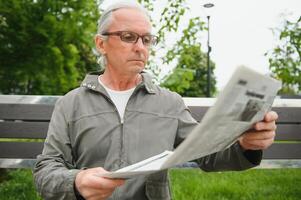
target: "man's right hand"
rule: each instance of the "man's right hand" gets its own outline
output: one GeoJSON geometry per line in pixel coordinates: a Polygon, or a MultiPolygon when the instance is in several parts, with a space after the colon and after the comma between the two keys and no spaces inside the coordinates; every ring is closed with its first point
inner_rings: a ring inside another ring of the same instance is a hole
{"type": "Polygon", "coordinates": [[[92,168],[80,171],[77,175],[75,181],[75,186],[79,193],[87,200],[103,200],[108,198],[113,192],[117,187],[123,185],[126,181],[122,179],[111,179],[100,177],[99,174],[102,173],[107,172],[107,171],[100,167],[96,167],[98,168],[92,168]]]}

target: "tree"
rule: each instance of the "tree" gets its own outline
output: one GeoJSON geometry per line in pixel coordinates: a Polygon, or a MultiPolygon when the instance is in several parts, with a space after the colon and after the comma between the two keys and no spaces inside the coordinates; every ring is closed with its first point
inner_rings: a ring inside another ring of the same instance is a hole
{"type": "MultiPolygon", "coordinates": [[[[61,1],[25,0],[21,1],[15,0],[8,1],[4,0],[0,0],[0,93],[8,94],[63,94],[69,90],[79,85],[80,81],[86,72],[98,69],[96,62],[95,56],[92,52],[93,45],[93,37],[96,31],[96,23],[98,16],[98,8],[95,1],[73,1],[73,0],[61,1]]],[[[189,9],[186,4],[186,0],[169,0],[166,4],[161,13],[159,22],[153,22],[154,27],[158,30],[158,34],[160,38],[160,43],[156,50],[152,50],[148,68],[158,77],[157,82],[162,82],[161,63],[168,63],[165,58],[166,52],[170,58],[169,63],[178,63],[178,68],[183,68],[185,73],[182,75],[188,78],[189,87],[184,87],[185,91],[191,90],[187,95],[194,95],[193,89],[200,91],[200,87],[204,88],[203,84],[195,84],[195,78],[193,74],[196,69],[205,70],[200,64],[206,61],[206,57],[200,50],[200,45],[195,41],[185,45],[185,40],[176,43],[174,48],[166,49],[165,38],[176,34],[179,30],[179,24],[184,15],[189,9]],[[191,53],[194,57],[194,62],[186,62],[191,53]],[[192,72],[192,74],[187,73],[187,70],[192,72]]],[[[154,5],[159,1],[151,0],[140,0],[141,3],[152,12],[158,12],[154,9],[154,5]]],[[[181,82],[176,82],[176,84],[181,87],[181,82]]],[[[191,28],[198,25],[196,22],[191,28]]],[[[201,71],[203,75],[206,71],[201,71]]],[[[201,80],[206,80],[202,76],[201,80]]],[[[175,90],[183,94],[180,90],[175,90]]],[[[181,76],[181,73],[175,72],[181,76]]],[[[202,95],[197,93],[195,95],[202,95]]]]}
{"type": "Polygon", "coordinates": [[[295,94],[300,93],[301,89],[301,16],[296,22],[292,22],[285,19],[284,26],[278,29],[274,29],[274,33],[278,36],[279,41],[276,47],[271,51],[265,54],[269,57],[269,66],[274,76],[282,81],[283,86],[280,92],[282,94],[295,94]]]}
{"type": "MultiPolygon", "coordinates": [[[[177,64],[173,71],[173,73],[168,76],[161,85],[179,93],[180,95],[184,96],[195,97],[206,96],[206,89],[207,81],[206,83],[207,71],[207,55],[201,51],[201,45],[198,41],[199,33],[204,30],[204,22],[202,22],[200,18],[194,18],[190,20],[188,27],[184,29],[182,38],[178,41],[174,48],[167,52],[164,62],[169,63],[175,58],[179,59],[178,60],[177,64]]],[[[210,89],[212,94],[216,92],[216,86],[215,88],[216,81],[213,72],[215,65],[212,61],[210,61],[211,71],[211,87],[210,89]]]]}
{"type": "Polygon", "coordinates": [[[93,41],[93,35],[96,31],[96,27],[95,23],[98,17],[97,4],[93,1],[68,1],[16,0],[7,1],[5,0],[0,0],[0,85],[0,93],[9,94],[62,94],[77,86],[84,73],[98,67],[95,63],[91,48],[93,41]]]}
{"type": "MultiPolygon", "coordinates": [[[[194,18],[190,19],[187,27],[183,30],[181,38],[169,49],[167,50],[166,39],[171,37],[180,31],[180,23],[184,16],[189,10],[186,0],[169,0],[162,11],[159,22],[153,22],[153,26],[157,28],[160,41],[159,46],[152,53],[151,61],[148,66],[150,70],[154,73],[157,78],[157,82],[161,83],[161,86],[169,88],[170,90],[178,92],[181,96],[205,96],[206,92],[207,57],[201,50],[201,45],[198,39],[201,32],[206,30],[203,23],[200,18],[194,18]],[[171,64],[176,63],[174,70],[170,74],[160,77],[162,64],[171,64]],[[159,63],[154,62],[154,57],[159,58],[159,63]]],[[[210,60],[211,68],[211,93],[214,93],[216,90],[215,86],[216,82],[213,72],[214,68],[214,63],[210,60]]],[[[154,10],[155,0],[140,0],[144,6],[152,12],[154,10]]]]}
{"type": "MultiPolygon", "coordinates": [[[[147,68],[148,68],[151,73],[153,73],[156,83],[162,82],[164,75],[162,76],[161,72],[162,68],[162,64],[164,63],[165,56],[168,51],[166,43],[166,37],[172,37],[179,32],[179,25],[180,19],[182,19],[186,12],[189,9],[186,4],[186,0],[170,0],[165,2],[166,6],[162,10],[158,9],[154,10],[154,8],[159,1],[153,0],[138,0],[143,6],[149,10],[151,14],[161,11],[159,21],[152,21],[152,26],[157,29],[157,33],[156,33],[159,37],[160,41],[156,48],[151,50],[151,53],[147,68]]],[[[160,1],[160,3],[164,3],[164,1],[160,1]]],[[[172,59],[176,59],[175,57],[172,59]]]]}

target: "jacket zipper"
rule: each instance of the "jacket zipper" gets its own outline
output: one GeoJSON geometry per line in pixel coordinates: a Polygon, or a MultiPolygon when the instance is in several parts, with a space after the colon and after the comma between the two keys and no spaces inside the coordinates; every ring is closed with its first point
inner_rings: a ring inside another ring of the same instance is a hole
{"type": "Polygon", "coordinates": [[[140,83],[135,89],[129,99],[125,107],[124,118],[123,123],[121,123],[121,118],[119,114],[116,106],[109,96],[104,92],[100,91],[98,91],[99,93],[111,103],[114,108],[116,114],[117,114],[119,121],[119,122],[121,125],[121,137],[122,137],[120,141],[120,145],[119,162],[119,168],[121,168],[124,161],[122,158],[122,156],[124,153],[124,128],[123,124],[125,121],[125,117],[128,105],[130,101],[137,92],[142,86],[140,83]]]}

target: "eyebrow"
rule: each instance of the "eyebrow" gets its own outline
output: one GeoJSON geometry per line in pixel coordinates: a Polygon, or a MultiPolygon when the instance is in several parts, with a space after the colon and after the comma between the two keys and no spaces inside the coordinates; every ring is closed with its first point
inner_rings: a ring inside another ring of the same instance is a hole
{"type": "Polygon", "coordinates": [[[105,32],[130,32],[135,33],[139,35],[155,35],[150,32],[145,33],[141,34],[137,32],[130,30],[112,30],[108,31],[105,32]]]}

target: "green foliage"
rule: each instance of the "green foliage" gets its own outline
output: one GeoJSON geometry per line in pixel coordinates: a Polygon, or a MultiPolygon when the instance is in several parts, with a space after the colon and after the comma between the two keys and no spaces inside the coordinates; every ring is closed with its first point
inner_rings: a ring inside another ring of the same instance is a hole
{"type": "MultiPolygon", "coordinates": [[[[189,9],[187,5],[186,0],[168,0],[166,6],[161,13],[160,16],[159,24],[153,22],[152,26],[158,28],[158,33],[157,33],[160,39],[162,47],[164,47],[164,43],[166,35],[172,31],[176,32],[177,31],[178,31],[180,19],[184,16],[185,12],[189,9]]],[[[156,2],[156,0],[138,0],[139,4],[140,3],[147,9],[151,12],[155,12],[158,10],[154,10],[154,5],[156,2]]]]}
{"type": "Polygon", "coordinates": [[[41,200],[41,199],[37,193],[36,193],[34,184],[33,183],[33,179],[32,174],[30,170],[10,170],[8,173],[6,180],[1,180],[0,183],[0,200],[41,200]]]}
{"type": "MultiPolygon", "coordinates": [[[[96,30],[96,22],[99,16],[96,0],[88,1],[76,1],[70,0],[64,1],[20,0],[0,0],[0,93],[7,94],[63,94],[73,88],[78,86],[86,72],[98,69],[92,50],[94,46],[93,37],[96,30]]],[[[166,38],[174,36],[178,32],[181,20],[189,8],[186,0],[172,0],[166,2],[166,7],[162,9],[159,22],[153,22],[153,26],[157,28],[160,39],[159,47],[151,51],[151,57],[148,67],[158,78],[161,72],[162,64],[177,64],[173,77],[165,78],[166,83],[161,84],[186,96],[204,96],[206,65],[206,56],[200,49],[200,45],[197,41],[200,32],[204,30],[204,23],[197,19],[192,19],[187,27],[183,32],[182,38],[170,49],[166,49],[166,38]],[[202,75],[196,79],[195,74],[197,68],[202,75]]],[[[156,0],[139,0],[144,6],[152,12],[158,12],[154,9],[156,0]]],[[[215,86],[215,80],[212,74],[212,85],[215,86]]],[[[162,77],[157,79],[157,83],[162,81],[162,77]]],[[[212,71],[215,65],[211,62],[212,71]]],[[[213,93],[216,87],[211,87],[213,93]]]]}
{"type": "Polygon", "coordinates": [[[96,21],[98,17],[97,4],[93,1],[50,1],[14,0],[8,1],[4,0],[0,0],[0,78],[1,82],[0,87],[0,93],[9,94],[63,94],[69,90],[77,86],[79,81],[87,71],[94,70],[96,66],[92,52],[93,36],[96,30],[96,21]]]}
{"type": "Polygon", "coordinates": [[[170,171],[170,174],[172,186],[172,194],[174,199],[181,200],[244,200],[296,200],[300,199],[301,193],[300,183],[301,181],[301,169],[257,169],[240,172],[205,173],[197,169],[177,169],[170,171]]]}
{"type": "Polygon", "coordinates": [[[282,80],[283,86],[280,93],[285,94],[297,94],[301,92],[301,17],[295,22],[291,22],[287,20],[284,22],[284,26],[278,29],[274,29],[274,31],[278,37],[279,43],[272,51],[266,54],[269,58],[269,62],[270,68],[274,76],[279,79],[282,80]]]}
{"type": "Polygon", "coordinates": [[[180,94],[183,95],[187,89],[188,90],[190,88],[190,84],[194,79],[194,71],[186,69],[176,68],[175,68],[173,72],[161,85],[164,87],[168,88],[172,91],[175,91],[180,94]]]}
{"type": "MultiPolygon", "coordinates": [[[[207,74],[207,55],[202,52],[200,43],[197,41],[199,37],[199,33],[204,30],[204,22],[202,22],[200,18],[194,18],[189,20],[189,24],[187,28],[183,30],[183,34],[181,39],[177,42],[173,49],[169,50],[164,60],[165,63],[170,63],[177,57],[177,63],[176,67],[173,71],[173,73],[169,75],[161,85],[179,93],[180,95],[190,97],[197,97],[206,96],[207,74]]],[[[215,92],[216,90],[215,86],[216,82],[213,72],[215,65],[211,60],[210,64],[211,82],[211,94],[215,92]]]]}
{"type": "MultiPolygon", "coordinates": [[[[151,56],[148,63],[148,68],[154,75],[156,82],[161,82],[162,78],[160,77],[162,68],[162,64],[165,58],[165,52],[167,51],[166,38],[169,37],[174,37],[175,33],[179,32],[179,27],[180,21],[184,15],[189,9],[186,2],[188,0],[166,0],[166,5],[161,12],[159,21],[152,21],[152,26],[157,29],[157,34],[160,41],[156,48],[151,50],[151,56]]],[[[153,0],[138,0],[139,4],[140,3],[151,12],[159,12],[158,9],[156,11],[154,8],[159,1],[153,0]]],[[[175,56],[173,60],[176,60],[175,56]]]]}
{"type": "MultiPolygon", "coordinates": [[[[166,40],[167,37],[172,37],[175,33],[179,32],[179,25],[182,18],[189,10],[186,0],[172,0],[167,2],[167,4],[162,11],[159,23],[153,23],[154,27],[157,27],[160,40],[159,46],[156,49],[156,51],[152,51],[152,58],[159,57],[159,61],[163,64],[174,64],[176,65],[172,73],[166,76],[162,79],[158,79],[157,82],[161,82],[161,86],[169,88],[169,89],[178,93],[183,96],[198,97],[205,96],[207,83],[207,55],[201,51],[201,45],[198,39],[200,38],[200,33],[206,30],[204,21],[203,23],[199,17],[190,19],[187,27],[183,30],[181,38],[169,49],[167,49],[166,40]]],[[[147,67],[159,78],[161,71],[161,64],[158,65],[153,58],[147,67]]],[[[216,93],[216,81],[213,72],[215,65],[212,61],[210,61],[211,87],[211,94],[216,93]]],[[[154,11],[155,0],[140,0],[145,7],[152,11],[154,11]]]]}
{"type": "MultiPolygon", "coordinates": [[[[184,96],[198,97],[205,96],[206,92],[207,78],[207,55],[201,51],[201,45],[198,39],[200,38],[200,32],[207,30],[204,27],[205,23],[199,18],[194,18],[190,19],[187,27],[183,30],[181,38],[169,49],[167,49],[166,40],[167,37],[173,37],[175,33],[180,32],[179,27],[181,20],[185,14],[189,11],[186,0],[172,0],[167,2],[167,4],[162,11],[159,23],[153,23],[154,27],[157,27],[160,40],[159,46],[156,51],[152,51],[152,58],[159,57],[161,64],[158,65],[153,59],[148,65],[149,69],[158,77],[160,76],[162,64],[176,64],[176,66],[172,72],[172,73],[160,80],[160,78],[156,81],[161,82],[161,86],[166,87],[173,91],[175,91],[181,95],[184,96]],[[161,52],[167,52],[166,54],[161,52]]],[[[211,71],[211,92],[212,94],[216,92],[216,86],[215,88],[216,81],[213,72],[215,65],[212,61],[210,61],[211,71]]],[[[153,11],[155,2],[154,0],[139,0],[151,11],[153,11]]]]}

